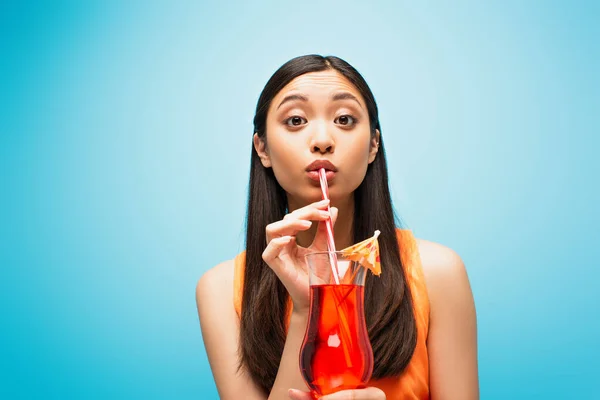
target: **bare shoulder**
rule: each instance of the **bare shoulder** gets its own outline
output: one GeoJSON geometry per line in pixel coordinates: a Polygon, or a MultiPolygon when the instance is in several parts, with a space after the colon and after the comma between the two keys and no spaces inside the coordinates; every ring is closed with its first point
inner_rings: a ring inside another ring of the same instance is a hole
{"type": "Polygon", "coordinates": [[[234,260],[230,259],[222,262],[211,268],[204,273],[200,278],[198,282],[197,288],[202,288],[206,286],[212,287],[215,285],[223,287],[229,284],[229,283],[233,284],[234,274],[234,260]]]}
{"type": "Polygon", "coordinates": [[[206,271],[199,279],[196,286],[196,299],[199,307],[202,300],[215,299],[222,299],[228,297],[232,299],[234,274],[234,260],[226,260],[206,271]]]}
{"type": "Polygon", "coordinates": [[[416,239],[417,244],[421,259],[423,271],[427,280],[436,280],[441,277],[448,278],[454,275],[459,276],[465,274],[465,266],[460,256],[453,249],[438,243],[422,239],[416,239]]]}
{"type": "Polygon", "coordinates": [[[464,304],[463,306],[470,307],[472,303],[472,293],[465,264],[462,259],[456,251],[444,245],[430,241],[421,239],[417,239],[417,243],[419,251],[428,294],[430,298],[432,312],[440,308],[437,306],[441,303],[455,302],[464,304]]]}

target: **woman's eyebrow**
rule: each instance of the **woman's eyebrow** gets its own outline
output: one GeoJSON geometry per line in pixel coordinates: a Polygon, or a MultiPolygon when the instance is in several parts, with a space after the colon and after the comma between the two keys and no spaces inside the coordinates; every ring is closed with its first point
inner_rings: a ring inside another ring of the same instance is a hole
{"type": "Polygon", "coordinates": [[[300,94],[293,94],[285,97],[284,98],[277,108],[278,109],[285,103],[290,101],[294,101],[297,100],[306,102],[308,101],[308,97],[305,96],[300,94]]]}
{"type": "MultiPolygon", "coordinates": [[[[338,93],[334,93],[331,97],[331,101],[348,100],[354,100],[362,109],[362,106],[358,100],[355,96],[348,92],[340,92],[338,93]]],[[[306,102],[308,101],[308,97],[302,94],[293,94],[285,97],[281,102],[277,108],[278,109],[285,103],[291,101],[297,101],[295,100],[306,102]]]]}
{"type": "Polygon", "coordinates": [[[355,96],[348,92],[338,92],[340,93],[336,93],[331,97],[332,101],[345,100],[349,99],[350,100],[354,100],[362,109],[362,106],[359,101],[355,96]]]}

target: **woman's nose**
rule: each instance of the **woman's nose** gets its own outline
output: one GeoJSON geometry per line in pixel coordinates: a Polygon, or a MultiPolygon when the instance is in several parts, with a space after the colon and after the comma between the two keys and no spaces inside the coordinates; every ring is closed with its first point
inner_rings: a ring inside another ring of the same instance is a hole
{"type": "Polygon", "coordinates": [[[334,140],[325,123],[322,123],[317,126],[311,140],[311,151],[314,152],[326,153],[328,152],[333,153],[335,148],[334,140]]]}

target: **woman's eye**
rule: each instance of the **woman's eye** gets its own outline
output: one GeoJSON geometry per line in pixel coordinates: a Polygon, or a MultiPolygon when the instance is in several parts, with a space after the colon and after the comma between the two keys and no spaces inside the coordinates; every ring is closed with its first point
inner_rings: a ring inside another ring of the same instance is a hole
{"type": "Polygon", "coordinates": [[[298,126],[302,124],[302,120],[303,122],[305,119],[301,117],[297,116],[293,116],[289,118],[284,122],[288,125],[297,126],[298,126]]]}
{"type": "Polygon", "coordinates": [[[348,126],[348,125],[352,125],[356,123],[356,119],[353,116],[349,115],[343,115],[337,118],[337,119],[341,125],[348,126]]]}
{"type": "MultiPolygon", "coordinates": [[[[351,126],[357,124],[357,119],[350,115],[343,115],[335,119],[334,122],[338,123],[344,126],[351,126]]],[[[293,116],[286,119],[284,123],[289,126],[299,126],[308,121],[304,118],[299,116],[293,116]]]]}

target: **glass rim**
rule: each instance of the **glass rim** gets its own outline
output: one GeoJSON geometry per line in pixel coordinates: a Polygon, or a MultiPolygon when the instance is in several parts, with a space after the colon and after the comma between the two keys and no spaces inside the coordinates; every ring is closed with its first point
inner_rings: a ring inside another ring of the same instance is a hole
{"type": "Polygon", "coordinates": [[[318,251],[310,252],[304,255],[305,258],[312,255],[316,256],[317,255],[326,255],[333,254],[345,256],[344,252],[336,250],[337,251],[330,251],[326,250],[324,251],[318,251]]]}

